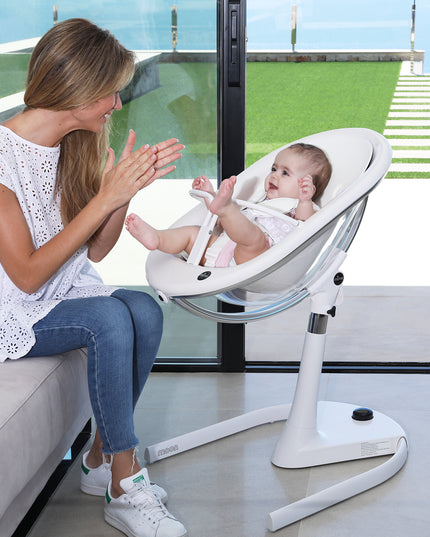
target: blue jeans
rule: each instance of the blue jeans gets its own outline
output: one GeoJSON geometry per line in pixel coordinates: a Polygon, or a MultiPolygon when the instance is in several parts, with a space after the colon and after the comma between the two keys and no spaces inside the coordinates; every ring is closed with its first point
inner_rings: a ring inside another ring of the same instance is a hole
{"type": "Polygon", "coordinates": [[[134,432],[133,414],[135,406],[150,372],[158,350],[161,338],[163,321],[161,309],[151,296],[142,292],[119,289],[110,296],[100,296],[65,300],[61,302],[33,327],[37,341],[27,356],[48,356],[83,347],[88,348],[88,382],[90,398],[97,426],[102,440],[104,453],[111,454],[131,449],[139,444],[134,432]]]}

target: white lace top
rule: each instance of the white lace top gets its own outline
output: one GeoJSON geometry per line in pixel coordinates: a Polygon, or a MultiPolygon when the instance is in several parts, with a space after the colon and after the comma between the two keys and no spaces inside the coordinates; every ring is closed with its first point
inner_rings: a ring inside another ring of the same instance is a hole
{"type": "MultiPolygon", "coordinates": [[[[32,328],[35,323],[44,317],[63,299],[111,294],[114,288],[103,285],[102,280],[89,262],[87,255],[87,247],[81,247],[54,276],[35,293],[28,295],[14,285],[0,263],[0,363],[8,358],[15,359],[25,356],[34,344],[35,338],[32,328]]],[[[60,149],[35,145],[21,138],[7,128],[0,126],[0,182],[15,193],[29,227],[35,247],[39,248],[59,232],[63,227],[59,208],[60,195],[55,193],[56,172],[60,149]]]]}

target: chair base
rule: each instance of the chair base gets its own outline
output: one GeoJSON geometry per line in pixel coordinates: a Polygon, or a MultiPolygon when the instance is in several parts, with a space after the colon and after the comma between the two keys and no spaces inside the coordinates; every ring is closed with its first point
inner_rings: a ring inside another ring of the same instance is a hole
{"type": "MultiPolygon", "coordinates": [[[[284,430],[277,443],[272,459],[274,465],[285,468],[300,468],[387,455],[393,455],[387,461],[375,468],[270,513],[267,518],[267,527],[271,532],[277,530],[378,485],[395,475],[406,462],[408,449],[405,431],[394,420],[379,412],[373,412],[373,419],[366,421],[355,421],[351,416],[357,405],[345,403],[320,401],[318,405],[318,424],[316,429],[301,429],[293,426],[287,421],[284,430]]],[[[151,463],[260,425],[286,420],[290,414],[291,404],[286,404],[259,409],[177,437],[147,447],[145,451],[145,459],[151,463]]]]}
{"type": "Polygon", "coordinates": [[[394,476],[403,466],[407,458],[408,451],[406,438],[402,437],[399,441],[394,454],[386,461],[380,465],[368,471],[295,502],[270,513],[267,518],[267,528],[271,531],[276,531],[281,528],[303,519],[320,511],[372,488],[380,484],[394,476]]]}
{"type": "Polygon", "coordinates": [[[301,468],[359,459],[393,454],[397,448],[400,438],[407,438],[404,430],[393,420],[384,414],[377,412],[373,412],[373,419],[365,421],[358,421],[351,417],[358,406],[346,403],[319,401],[317,408],[317,427],[313,429],[306,429],[292,426],[288,421],[277,443],[272,459],[272,463],[279,467],[290,468],[301,468]]]}
{"type": "Polygon", "coordinates": [[[205,427],[147,447],[144,453],[144,458],[148,463],[152,463],[180,453],[226,437],[252,428],[260,425],[287,420],[290,410],[291,404],[284,404],[260,409],[205,427]]]}

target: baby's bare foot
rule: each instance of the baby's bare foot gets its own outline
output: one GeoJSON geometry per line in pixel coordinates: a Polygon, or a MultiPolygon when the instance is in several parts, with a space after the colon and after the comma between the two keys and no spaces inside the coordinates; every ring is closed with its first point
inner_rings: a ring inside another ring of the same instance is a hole
{"type": "Polygon", "coordinates": [[[192,187],[194,189],[199,190],[213,194],[215,194],[215,192],[210,181],[206,176],[202,175],[201,177],[197,177],[193,182],[192,187]]]}
{"type": "Polygon", "coordinates": [[[139,217],[136,214],[132,213],[127,218],[125,222],[125,227],[131,234],[135,238],[144,245],[147,249],[152,250],[156,250],[159,246],[159,239],[158,235],[157,230],[153,228],[139,217]]]}
{"type": "Polygon", "coordinates": [[[236,182],[236,176],[231,176],[231,177],[222,181],[219,189],[215,197],[210,206],[210,211],[215,214],[218,214],[231,203],[233,192],[234,186],[236,182]]]}

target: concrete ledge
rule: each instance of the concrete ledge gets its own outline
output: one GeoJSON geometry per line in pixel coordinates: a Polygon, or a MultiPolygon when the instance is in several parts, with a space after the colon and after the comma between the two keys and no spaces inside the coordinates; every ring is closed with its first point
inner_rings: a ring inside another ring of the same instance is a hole
{"type": "MultiPolygon", "coordinates": [[[[136,53],[135,73],[131,84],[124,89],[121,93],[121,101],[125,104],[143,95],[148,92],[158,88],[160,86],[158,65],[160,58],[160,53],[141,53],[136,53]]],[[[24,101],[23,103],[24,91],[15,94],[0,98],[0,122],[4,122],[24,108],[24,101]]]]}
{"type": "Polygon", "coordinates": [[[31,52],[41,37],[37,37],[18,41],[3,43],[0,44],[0,54],[9,53],[14,53],[31,52]]]}
{"type": "MultiPolygon", "coordinates": [[[[274,50],[272,51],[247,51],[247,62],[334,62],[357,61],[410,61],[411,57],[411,50],[365,50],[358,50],[311,50],[285,51],[274,50]]],[[[419,50],[414,52],[414,61],[424,61],[424,50],[419,50]]]]}
{"type": "Polygon", "coordinates": [[[159,71],[158,65],[159,61],[159,54],[142,56],[136,55],[135,72],[132,81],[127,87],[122,90],[120,95],[123,105],[151,91],[156,89],[160,86],[159,71]]]}
{"type": "MultiPolygon", "coordinates": [[[[382,49],[378,50],[366,49],[352,50],[299,50],[294,52],[286,50],[271,50],[265,51],[247,50],[247,62],[333,62],[360,61],[364,62],[371,61],[396,61],[409,62],[411,59],[411,50],[400,50],[382,49]]],[[[147,54],[158,55],[159,63],[215,62],[217,58],[216,51],[192,50],[184,50],[175,52],[163,50],[150,52],[147,54]]],[[[423,62],[425,50],[418,50],[414,52],[414,62],[423,62]]]]}
{"type": "MultiPolygon", "coordinates": [[[[193,50],[187,50],[175,52],[163,50],[165,51],[135,51],[136,57],[136,71],[132,83],[121,92],[121,99],[125,104],[159,87],[160,85],[158,65],[160,63],[216,62],[217,56],[216,51],[193,50]]],[[[360,61],[364,62],[373,61],[395,61],[410,62],[410,50],[366,50],[350,50],[282,51],[278,50],[268,51],[247,51],[247,62],[335,62],[360,61]]],[[[11,117],[23,108],[23,91],[19,93],[0,99],[0,123],[11,117]]],[[[38,38],[31,40],[0,45],[0,53],[12,53],[37,42],[38,38]]],[[[414,52],[415,67],[414,71],[418,73],[424,59],[424,51],[420,50],[414,52]]]]}

